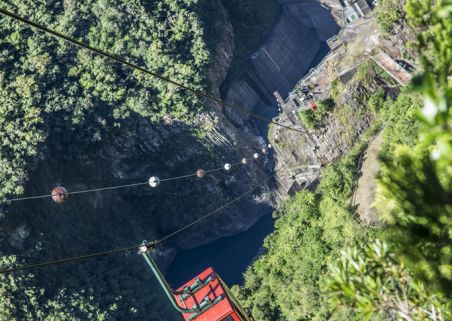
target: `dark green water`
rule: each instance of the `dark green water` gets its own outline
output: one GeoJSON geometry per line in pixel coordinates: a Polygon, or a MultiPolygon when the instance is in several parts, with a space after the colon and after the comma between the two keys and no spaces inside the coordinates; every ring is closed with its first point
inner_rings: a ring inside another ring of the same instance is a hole
{"type": "Polygon", "coordinates": [[[223,238],[209,244],[188,250],[181,250],[168,270],[166,274],[167,279],[173,287],[178,287],[194,277],[208,267],[212,266],[228,285],[241,283],[243,279],[242,274],[260,251],[265,237],[274,230],[274,222],[271,213],[268,213],[249,229],[233,236],[223,238]]]}

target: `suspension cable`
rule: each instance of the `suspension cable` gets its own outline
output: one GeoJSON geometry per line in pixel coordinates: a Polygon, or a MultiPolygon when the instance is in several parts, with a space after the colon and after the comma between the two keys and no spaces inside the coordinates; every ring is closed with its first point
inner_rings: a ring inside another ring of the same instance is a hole
{"type": "Polygon", "coordinates": [[[198,96],[220,104],[223,107],[227,107],[238,111],[261,121],[269,122],[287,129],[303,133],[308,133],[306,132],[283,124],[246,110],[247,109],[225,102],[221,99],[208,94],[161,75],[139,66],[100,49],[93,47],[73,38],[63,34],[20,16],[13,13],[2,8],[0,8],[0,13],[11,18],[21,22],[31,27],[42,31],[60,39],[64,40],[77,46],[88,50],[92,52],[108,58],[131,68],[142,72],[160,80],[174,85],[198,96]]]}
{"type": "MultiPolygon", "coordinates": [[[[0,270],[0,274],[4,274],[27,270],[43,267],[67,263],[71,262],[80,261],[91,258],[113,254],[126,252],[139,249],[140,245],[126,247],[100,252],[95,252],[90,254],[79,256],[66,258],[57,260],[53,260],[40,263],[18,266],[18,267],[0,270]]],[[[210,212],[179,229],[154,242],[155,245],[160,244],[190,228],[191,227],[218,213],[224,209],[231,206],[258,189],[275,176],[282,167],[281,167],[272,174],[244,193],[218,208],[210,212]]]]}
{"type": "Polygon", "coordinates": [[[101,252],[97,252],[85,255],[73,257],[66,258],[57,260],[47,261],[45,262],[19,266],[15,268],[6,269],[0,271],[0,274],[5,274],[10,273],[37,268],[54,265],[62,264],[71,262],[80,261],[91,258],[108,255],[112,254],[125,252],[139,248],[139,246],[132,246],[126,247],[101,252]]]}
{"type": "MultiPolygon", "coordinates": [[[[121,185],[117,185],[97,188],[80,190],[73,191],[67,192],[67,195],[81,194],[95,192],[99,191],[114,190],[118,189],[134,187],[138,186],[149,185],[148,181],[144,182],[141,182],[129,184],[121,185]]],[[[4,200],[4,202],[11,202],[27,200],[36,199],[49,198],[53,196],[50,194],[46,194],[44,195],[40,195],[27,197],[13,198],[4,200]]],[[[166,182],[170,181],[179,180],[192,177],[197,176],[197,172],[192,174],[190,174],[179,176],[166,178],[158,180],[161,182],[166,182]]],[[[209,170],[207,170],[203,173],[208,174],[224,170],[224,167],[220,167],[209,170]]],[[[232,164],[231,163],[231,168],[241,164],[241,162],[237,162],[232,164]]]]}
{"type": "Polygon", "coordinates": [[[279,169],[270,176],[265,179],[257,185],[246,192],[242,194],[238,197],[209,213],[194,221],[175,231],[156,241],[155,244],[157,245],[167,240],[197,224],[212,216],[226,208],[234,204],[246,196],[252,193],[259,188],[264,184],[275,176],[279,170],[279,169]]]}

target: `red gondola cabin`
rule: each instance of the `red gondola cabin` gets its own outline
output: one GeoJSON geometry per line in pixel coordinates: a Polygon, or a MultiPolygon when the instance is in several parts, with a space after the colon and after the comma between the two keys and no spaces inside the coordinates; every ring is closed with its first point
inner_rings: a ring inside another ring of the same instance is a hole
{"type": "Polygon", "coordinates": [[[143,241],[143,243],[139,248],[139,254],[143,255],[166,294],[175,309],[180,312],[186,321],[253,321],[252,317],[241,307],[239,302],[233,295],[226,285],[211,267],[208,268],[196,277],[182,286],[177,290],[173,290],[167,282],[150,254],[151,251],[155,250],[155,242],[151,242],[143,241]]]}
{"type": "Polygon", "coordinates": [[[191,308],[198,305],[200,312],[190,313],[183,313],[183,316],[186,321],[246,321],[250,319],[241,308],[226,285],[222,282],[211,266],[196,277],[179,288],[177,292],[183,292],[190,287],[192,295],[182,294],[174,296],[177,301],[182,308],[191,308]]]}

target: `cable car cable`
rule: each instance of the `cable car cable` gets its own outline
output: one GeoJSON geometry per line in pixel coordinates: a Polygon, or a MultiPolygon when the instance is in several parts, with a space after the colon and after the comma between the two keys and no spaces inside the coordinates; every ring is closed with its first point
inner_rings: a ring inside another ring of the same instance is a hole
{"type": "MultiPolygon", "coordinates": [[[[83,260],[91,258],[130,251],[139,249],[140,245],[134,246],[120,248],[101,252],[97,252],[85,255],[44,262],[20,266],[13,268],[2,270],[1,269],[0,274],[10,273],[38,268],[48,266],[83,260]]],[[[239,196],[218,208],[210,212],[179,229],[154,242],[155,245],[160,244],[191,227],[220,212],[222,210],[234,204],[246,196],[257,190],[257,189],[261,187],[268,181],[273,178],[282,167],[260,182],[255,186],[239,196]]]]}
{"type": "MultiPolygon", "coordinates": [[[[88,193],[91,192],[109,190],[118,189],[137,186],[144,185],[148,185],[148,182],[143,182],[139,183],[135,183],[131,184],[121,185],[106,187],[90,189],[84,190],[80,190],[66,193],[69,195],[76,194],[88,193]]],[[[52,195],[51,194],[48,194],[44,195],[27,197],[15,198],[11,199],[7,199],[3,202],[11,201],[10,202],[26,200],[32,199],[47,198],[52,197],[52,195]]]]}
{"type": "Polygon", "coordinates": [[[155,241],[155,245],[157,245],[167,240],[197,224],[214,215],[224,209],[230,206],[246,196],[250,194],[259,188],[265,183],[269,180],[273,178],[280,169],[278,169],[278,170],[254,187],[246,192],[242,194],[238,197],[234,199],[220,207],[196,220],[175,231],[158,240],[155,241]]]}
{"type": "Polygon", "coordinates": [[[220,104],[225,107],[233,109],[257,119],[275,124],[284,128],[302,133],[309,133],[292,127],[291,127],[259,115],[232,104],[225,102],[220,98],[215,97],[171,79],[134,64],[100,49],[93,47],[82,42],[32,21],[4,9],[0,7],[0,13],[11,18],[21,22],[27,25],[52,35],[57,38],[62,39],[77,46],[103,56],[134,69],[142,72],[160,80],[169,83],[186,90],[196,95],[220,104]]]}
{"type": "Polygon", "coordinates": [[[0,274],[10,273],[38,268],[47,266],[54,265],[62,264],[70,262],[79,261],[91,258],[108,255],[118,253],[125,252],[139,248],[139,246],[132,246],[110,250],[109,251],[97,252],[85,255],[67,258],[58,260],[54,260],[45,262],[21,266],[14,268],[3,270],[0,271],[0,274]]]}
{"type": "MultiPolygon", "coordinates": [[[[197,176],[197,175],[196,171],[195,173],[171,178],[161,179],[160,178],[160,182],[163,182],[175,180],[187,178],[197,176]]],[[[204,174],[207,174],[215,172],[224,170],[224,166],[222,167],[204,171],[204,174]]],[[[236,162],[238,163],[231,164],[231,168],[242,163],[240,162],[236,162]]],[[[147,182],[146,184],[148,184],[147,182]]]]}
{"type": "MultiPolygon", "coordinates": [[[[100,191],[111,190],[126,188],[145,185],[149,185],[148,181],[142,182],[129,184],[112,186],[97,188],[67,192],[67,195],[71,195],[78,194],[94,192],[100,191]]],[[[45,194],[47,195],[42,195],[26,197],[15,198],[9,199],[4,200],[3,202],[11,202],[35,199],[49,198],[52,197],[52,194],[45,194]]],[[[198,174],[194,173],[195,174],[191,174],[173,177],[158,180],[161,182],[164,182],[178,180],[195,176],[198,174]]],[[[219,171],[224,170],[224,167],[220,167],[209,170],[204,171],[205,174],[211,173],[219,171]]],[[[238,162],[230,165],[233,167],[240,164],[242,162],[238,162]]]]}

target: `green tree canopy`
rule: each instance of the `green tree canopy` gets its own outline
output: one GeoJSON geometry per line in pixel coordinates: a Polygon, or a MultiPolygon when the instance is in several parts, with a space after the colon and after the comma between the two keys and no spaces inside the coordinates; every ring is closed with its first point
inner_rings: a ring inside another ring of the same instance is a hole
{"type": "MultiPolygon", "coordinates": [[[[54,298],[47,298],[44,290],[34,287],[34,276],[28,272],[18,273],[9,273],[0,275],[0,321],[23,321],[27,320],[58,321],[64,320],[71,321],[81,321],[85,320],[100,321],[110,320],[108,311],[102,311],[89,299],[89,295],[84,295],[83,291],[79,294],[67,294],[63,288],[54,298]]],[[[0,259],[0,269],[10,268],[18,264],[16,257],[12,256],[2,256],[0,259]]]]}

